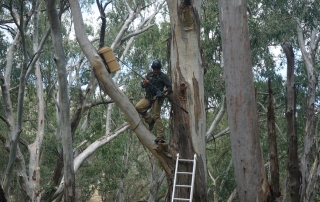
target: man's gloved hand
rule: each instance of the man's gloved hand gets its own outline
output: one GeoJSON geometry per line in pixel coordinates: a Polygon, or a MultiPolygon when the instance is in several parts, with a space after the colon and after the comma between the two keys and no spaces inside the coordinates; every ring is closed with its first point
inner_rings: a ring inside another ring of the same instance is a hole
{"type": "Polygon", "coordinates": [[[142,86],[145,87],[148,85],[149,81],[149,80],[145,78],[142,83],[142,86]]]}

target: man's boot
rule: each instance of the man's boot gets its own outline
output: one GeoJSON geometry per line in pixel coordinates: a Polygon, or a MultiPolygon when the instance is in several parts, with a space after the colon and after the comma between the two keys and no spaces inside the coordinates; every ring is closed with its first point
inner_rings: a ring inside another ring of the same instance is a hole
{"type": "Polygon", "coordinates": [[[153,131],[151,130],[153,129],[155,124],[155,120],[153,118],[152,121],[148,124],[149,126],[149,131],[153,131]]]}

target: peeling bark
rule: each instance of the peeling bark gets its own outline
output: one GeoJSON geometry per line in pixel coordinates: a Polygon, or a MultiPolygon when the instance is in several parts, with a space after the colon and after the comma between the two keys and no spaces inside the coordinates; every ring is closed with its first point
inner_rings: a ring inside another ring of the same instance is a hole
{"type": "MultiPolygon", "coordinates": [[[[308,89],[306,101],[306,122],[304,132],[304,145],[303,152],[301,160],[301,174],[302,178],[301,189],[301,197],[300,201],[308,202],[308,199],[306,199],[306,190],[308,186],[311,166],[311,162],[315,159],[315,153],[316,149],[315,145],[316,141],[315,130],[315,107],[316,89],[318,81],[317,78],[317,73],[315,67],[315,55],[319,45],[320,37],[318,30],[314,28],[311,28],[311,35],[310,40],[308,43],[309,45],[308,52],[305,46],[305,41],[304,37],[301,23],[297,19],[297,29],[298,39],[299,45],[305,65],[308,77],[308,89]]],[[[309,190],[310,193],[314,191],[309,190]]]]}
{"type": "MultiPolygon", "coordinates": [[[[206,183],[207,175],[205,143],[205,127],[206,120],[204,106],[204,98],[203,79],[204,71],[202,65],[200,50],[200,9],[201,1],[177,1],[167,0],[169,11],[171,25],[170,36],[170,65],[173,88],[172,99],[189,112],[188,114],[175,105],[172,105],[173,112],[172,117],[172,124],[169,149],[172,156],[176,156],[176,152],[180,154],[181,158],[186,159],[193,159],[194,154],[197,154],[197,163],[193,197],[192,201],[207,201],[207,187],[206,183]]],[[[175,197],[184,198],[188,198],[190,194],[190,190],[181,188],[176,190],[175,197]]],[[[192,164],[182,163],[179,166],[179,171],[192,171],[192,164]]],[[[177,184],[190,184],[190,175],[177,180],[177,184]]],[[[172,182],[169,181],[167,201],[171,201],[172,193],[172,182]]],[[[174,164],[172,163],[169,165],[174,169],[174,164]]]]}

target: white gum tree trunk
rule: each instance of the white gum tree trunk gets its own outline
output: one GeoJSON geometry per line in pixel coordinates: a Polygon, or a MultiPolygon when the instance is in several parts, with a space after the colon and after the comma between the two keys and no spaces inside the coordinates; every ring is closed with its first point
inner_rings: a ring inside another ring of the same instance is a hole
{"type": "MultiPolygon", "coordinates": [[[[172,133],[170,139],[170,145],[174,152],[172,153],[180,153],[180,157],[186,159],[192,159],[195,153],[197,156],[197,162],[194,191],[192,201],[207,201],[207,175],[205,142],[206,128],[206,120],[204,102],[204,89],[203,82],[204,70],[202,64],[202,60],[200,52],[200,38],[201,0],[186,1],[167,0],[171,24],[170,55],[171,76],[173,89],[172,99],[182,107],[188,111],[188,114],[182,110],[172,102],[173,116],[172,133]]],[[[186,189],[175,192],[175,197],[188,198],[190,192],[186,189]]],[[[179,168],[188,170],[192,169],[192,164],[187,165],[183,164],[179,168]]],[[[182,179],[177,182],[184,184],[188,184],[188,179],[182,179]]],[[[170,192],[172,191],[172,187],[168,187],[170,192]]]]}
{"type": "Polygon", "coordinates": [[[315,57],[318,49],[320,38],[319,31],[315,28],[311,28],[309,38],[303,35],[309,31],[303,30],[303,26],[301,22],[297,19],[297,30],[299,46],[302,54],[303,61],[304,61],[308,77],[308,89],[306,101],[307,106],[306,113],[306,122],[304,132],[304,146],[301,161],[301,166],[300,166],[302,178],[301,187],[301,197],[300,201],[308,202],[314,194],[314,187],[312,184],[310,187],[310,183],[314,183],[315,179],[311,179],[318,177],[315,175],[310,177],[310,172],[312,168],[313,162],[318,160],[318,155],[314,155],[316,152],[316,148],[315,144],[317,140],[316,141],[315,128],[315,108],[316,90],[318,82],[317,76],[318,78],[317,72],[315,66],[315,57]],[[309,44],[308,46],[305,44],[309,44]]]}
{"type": "MultiPolygon", "coordinates": [[[[24,162],[23,156],[17,157],[19,153],[19,148],[18,141],[20,137],[22,130],[22,125],[23,105],[26,82],[27,64],[29,61],[27,54],[26,46],[25,37],[23,30],[26,25],[23,17],[21,12],[19,22],[15,22],[19,30],[12,45],[9,50],[7,57],[6,73],[5,74],[4,87],[10,87],[10,78],[13,62],[14,51],[18,41],[21,39],[23,54],[23,61],[21,65],[20,80],[19,87],[16,120],[14,120],[12,104],[10,98],[10,93],[9,88],[4,88],[4,101],[7,108],[5,114],[8,125],[8,134],[10,145],[10,150],[9,159],[2,184],[4,188],[4,192],[7,194],[10,187],[12,177],[12,173],[15,162],[19,163],[23,161],[24,162]]],[[[21,180],[27,178],[20,178],[21,180]]],[[[26,175],[24,173],[20,175],[26,175]]],[[[18,166],[18,171],[20,168],[18,166]]]]}
{"type": "MultiPolygon", "coordinates": [[[[33,201],[38,202],[41,198],[40,189],[39,191],[40,185],[40,150],[42,142],[44,135],[44,120],[45,122],[44,113],[44,108],[43,89],[42,76],[38,59],[35,64],[36,84],[37,95],[38,101],[38,127],[35,141],[31,144],[27,146],[30,154],[29,167],[29,178],[30,186],[33,191],[33,201]]],[[[34,15],[33,43],[33,48],[34,54],[38,54],[37,53],[39,49],[38,36],[38,6],[41,1],[37,1],[36,9],[34,15]]]]}
{"type": "MultiPolygon", "coordinates": [[[[26,27],[29,20],[23,20],[20,16],[20,21],[15,23],[19,28],[19,29],[11,46],[9,47],[6,60],[6,67],[5,74],[2,80],[3,81],[1,85],[4,104],[5,106],[5,121],[7,125],[8,135],[10,145],[10,155],[8,164],[2,183],[4,189],[7,195],[10,187],[10,183],[12,176],[12,168],[15,163],[19,182],[21,187],[21,190],[26,200],[35,201],[37,200],[35,196],[39,187],[38,181],[33,179],[35,178],[34,171],[38,171],[38,166],[37,165],[34,160],[39,153],[39,148],[37,152],[33,144],[29,145],[25,140],[24,146],[29,147],[30,159],[29,167],[32,171],[27,175],[25,160],[23,155],[20,150],[18,143],[22,126],[23,125],[22,121],[24,91],[26,85],[26,81],[34,68],[35,64],[39,57],[44,44],[50,32],[48,29],[40,43],[34,44],[34,56],[30,62],[29,59],[24,59],[23,64],[20,69],[21,71],[19,89],[19,97],[17,106],[17,114],[15,118],[10,96],[10,78],[13,65],[13,60],[16,46],[21,42],[25,57],[27,50],[24,33],[22,32],[24,27],[26,27]],[[36,170],[31,168],[37,168],[36,170]]],[[[38,1],[33,8],[29,11],[28,17],[32,16],[33,12],[37,11],[39,4],[38,1]]],[[[34,34],[34,39],[38,39],[38,34],[34,34]]],[[[37,12],[36,13],[34,18],[37,22],[37,12]]],[[[36,26],[33,32],[37,31],[36,26]]]]}
{"type": "MultiPolygon", "coordinates": [[[[15,131],[15,123],[11,99],[10,98],[10,77],[12,69],[13,62],[14,52],[18,43],[21,39],[20,32],[17,32],[17,34],[13,42],[8,49],[8,51],[6,61],[7,62],[6,67],[5,74],[2,80],[1,84],[2,94],[4,104],[5,114],[4,112],[7,127],[8,131],[8,139],[12,139],[13,136],[15,131]]],[[[10,167],[6,169],[5,174],[3,178],[1,183],[5,194],[6,194],[7,196],[10,185],[11,177],[12,179],[11,167],[10,167]]],[[[10,160],[7,167],[10,166],[10,160]]],[[[10,148],[8,148],[9,150],[10,152],[10,148]]]]}
{"type": "Polygon", "coordinates": [[[54,47],[55,58],[54,59],[57,67],[59,86],[59,97],[60,123],[63,152],[63,159],[64,165],[63,169],[64,173],[64,182],[65,186],[64,193],[64,200],[67,202],[75,201],[75,181],[73,161],[73,153],[72,140],[70,118],[70,111],[68,89],[67,79],[66,62],[64,51],[62,44],[62,37],[60,24],[57,10],[55,5],[55,1],[46,0],[46,4],[47,12],[52,34],[51,34],[54,47]]]}

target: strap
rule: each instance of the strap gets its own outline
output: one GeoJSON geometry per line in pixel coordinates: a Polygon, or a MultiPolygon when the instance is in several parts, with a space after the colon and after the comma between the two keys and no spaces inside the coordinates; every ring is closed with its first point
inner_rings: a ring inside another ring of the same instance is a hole
{"type": "Polygon", "coordinates": [[[141,119],[140,119],[136,126],[132,129],[133,131],[137,128],[141,121],[141,119]]]}

